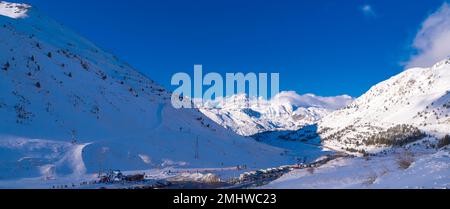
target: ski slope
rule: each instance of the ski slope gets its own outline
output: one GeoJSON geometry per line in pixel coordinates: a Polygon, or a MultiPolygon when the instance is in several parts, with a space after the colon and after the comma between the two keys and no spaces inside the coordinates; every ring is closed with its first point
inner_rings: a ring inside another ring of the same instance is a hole
{"type": "Polygon", "coordinates": [[[249,167],[265,167],[286,164],[293,160],[280,154],[285,150],[255,142],[254,140],[240,136],[214,123],[197,110],[176,110],[170,104],[170,93],[150,79],[132,68],[131,66],[28,5],[0,2],[0,180],[18,182],[37,178],[43,181],[57,181],[68,176],[72,178],[81,177],[112,169],[129,170],[143,170],[170,167],[195,168],[214,167],[227,167],[245,164],[249,167]]]}

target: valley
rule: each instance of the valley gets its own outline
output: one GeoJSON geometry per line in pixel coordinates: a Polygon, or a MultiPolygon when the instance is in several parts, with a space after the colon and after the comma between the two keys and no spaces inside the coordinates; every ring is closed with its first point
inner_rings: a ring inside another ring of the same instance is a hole
{"type": "Polygon", "coordinates": [[[206,101],[206,105],[195,109],[178,109],[171,105],[172,93],[130,65],[29,5],[0,1],[0,188],[75,189],[170,189],[177,188],[200,189],[250,189],[383,188],[450,188],[450,59],[446,58],[428,67],[406,69],[402,72],[375,85],[358,98],[345,95],[323,97],[313,94],[300,95],[292,91],[281,92],[270,99],[250,97],[245,94],[238,94],[212,101],[206,101]]]}

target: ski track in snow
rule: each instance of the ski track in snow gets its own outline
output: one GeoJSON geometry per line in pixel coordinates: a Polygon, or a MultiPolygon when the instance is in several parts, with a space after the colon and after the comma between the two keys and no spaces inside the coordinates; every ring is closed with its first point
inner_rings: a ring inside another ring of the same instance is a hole
{"type": "Polygon", "coordinates": [[[156,121],[150,126],[150,130],[155,130],[162,125],[163,119],[163,112],[166,105],[167,104],[161,103],[159,103],[157,108],[156,111],[156,117],[155,115],[156,121]]]}

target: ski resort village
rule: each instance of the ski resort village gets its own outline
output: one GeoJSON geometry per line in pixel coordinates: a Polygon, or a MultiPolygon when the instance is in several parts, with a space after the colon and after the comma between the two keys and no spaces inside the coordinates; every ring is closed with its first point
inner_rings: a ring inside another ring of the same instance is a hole
{"type": "MultiPolygon", "coordinates": [[[[426,67],[412,67],[375,85],[359,97],[340,95],[332,97],[309,94],[300,95],[293,91],[282,91],[271,98],[254,97],[243,94],[225,96],[218,101],[208,101],[199,108],[176,108],[171,104],[172,94],[164,84],[160,84],[151,79],[152,75],[142,73],[120,58],[97,46],[31,5],[0,1],[0,188],[76,189],[246,189],[393,188],[450,188],[450,60],[448,56],[426,67]]],[[[450,13],[448,5],[440,10],[450,13]]]]}

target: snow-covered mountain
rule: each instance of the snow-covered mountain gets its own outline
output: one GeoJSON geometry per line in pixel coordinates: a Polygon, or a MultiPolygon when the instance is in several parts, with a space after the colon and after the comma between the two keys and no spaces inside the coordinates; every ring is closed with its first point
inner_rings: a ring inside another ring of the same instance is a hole
{"type": "Polygon", "coordinates": [[[241,165],[252,167],[263,167],[288,163],[289,159],[281,154],[283,150],[255,142],[254,140],[242,137],[216,124],[196,110],[177,110],[170,105],[170,93],[113,55],[105,51],[58,23],[47,17],[29,5],[0,2],[0,180],[44,176],[51,179],[63,175],[75,174],[75,176],[112,169],[133,170],[175,166],[196,167],[221,167],[241,165]]]}
{"type": "Polygon", "coordinates": [[[378,151],[390,146],[403,145],[421,139],[427,135],[439,139],[450,132],[450,60],[446,59],[429,68],[415,68],[407,70],[371,88],[366,94],[355,100],[352,104],[325,117],[319,123],[319,133],[325,145],[339,149],[354,151],[378,151]]]}
{"type": "Polygon", "coordinates": [[[250,98],[244,94],[235,95],[225,98],[218,99],[213,102],[206,102],[205,106],[201,107],[200,111],[217,123],[244,136],[249,136],[264,132],[275,131],[295,131],[307,125],[311,125],[316,123],[323,117],[331,112],[346,106],[353,101],[352,97],[346,95],[334,97],[322,97],[311,94],[299,95],[294,92],[281,92],[269,101],[262,98],[250,98]]]}
{"type": "MultiPolygon", "coordinates": [[[[407,70],[373,87],[365,94],[346,107],[329,114],[319,121],[317,133],[312,133],[311,129],[305,129],[283,135],[281,139],[294,140],[310,140],[317,136],[316,141],[320,140],[325,148],[353,153],[359,152],[363,154],[373,153],[364,157],[344,158],[338,158],[316,168],[302,169],[292,171],[262,188],[282,189],[360,188],[449,188],[450,156],[449,150],[450,118],[450,60],[444,60],[429,68],[415,68],[407,70]]],[[[261,135],[262,140],[267,140],[266,135],[261,135]]]]}

